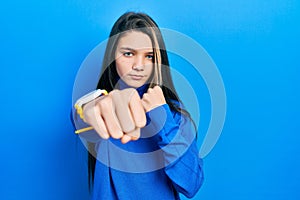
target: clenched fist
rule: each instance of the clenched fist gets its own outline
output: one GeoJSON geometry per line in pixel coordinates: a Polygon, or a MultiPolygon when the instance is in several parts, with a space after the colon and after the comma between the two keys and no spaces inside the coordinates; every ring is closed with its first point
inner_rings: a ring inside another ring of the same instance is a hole
{"type": "Polygon", "coordinates": [[[140,128],[144,127],[146,123],[146,118],[145,111],[142,104],[141,100],[136,90],[132,88],[121,90],[115,90],[111,91],[108,95],[100,97],[84,105],[83,110],[85,122],[91,125],[100,136],[105,139],[112,137],[116,139],[121,139],[122,143],[126,143],[132,140],[137,140],[140,136],[140,128]]]}
{"type": "Polygon", "coordinates": [[[117,139],[121,139],[121,143],[126,143],[131,140],[135,140],[139,139],[140,135],[140,129],[146,125],[146,116],[145,112],[149,112],[153,109],[166,103],[162,90],[158,85],[153,88],[149,88],[147,92],[144,94],[141,100],[136,90],[132,88],[121,90],[115,90],[111,91],[108,95],[100,97],[84,105],[83,108],[84,119],[86,123],[90,124],[95,130],[103,139],[107,139],[110,137],[117,139]]]}
{"type": "Polygon", "coordinates": [[[147,93],[144,93],[142,100],[142,104],[146,112],[148,112],[155,108],[164,104],[166,104],[166,101],[162,90],[161,87],[157,86],[148,89],[147,93]]]}

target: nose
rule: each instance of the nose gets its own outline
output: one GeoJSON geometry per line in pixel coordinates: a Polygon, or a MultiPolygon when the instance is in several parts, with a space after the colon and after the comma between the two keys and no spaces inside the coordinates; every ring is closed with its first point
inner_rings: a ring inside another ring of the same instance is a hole
{"type": "Polygon", "coordinates": [[[144,70],[144,61],[143,56],[136,56],[132,67],[133,70],[142,71],[144,70]]]}

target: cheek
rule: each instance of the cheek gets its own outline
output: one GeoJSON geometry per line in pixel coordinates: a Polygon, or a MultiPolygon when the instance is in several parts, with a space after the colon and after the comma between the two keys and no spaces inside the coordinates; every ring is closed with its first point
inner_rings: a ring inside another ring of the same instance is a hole
{"type": "Polygon", "coordinates": [[[119,76],[122,77],[127,74],[127,73],[131,71],[131,63],[127,61],[125,61],[121,59],[117,59],[116,62],[116,69],[119,76]]]}
{"type": "Polygon", "coordinates": [[[152,74],[154,70],[154,66],[153,63],[148,64],[150,65],[146,65],[148,66],[144,69],[146,69],[146,73],[149,75],[151,75],[152,74]]]}

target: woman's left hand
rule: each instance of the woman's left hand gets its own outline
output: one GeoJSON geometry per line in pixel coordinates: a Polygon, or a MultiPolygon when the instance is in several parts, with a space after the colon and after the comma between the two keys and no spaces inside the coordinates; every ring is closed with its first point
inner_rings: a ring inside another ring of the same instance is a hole
{"type": "Polygon", "coordinates": [[[146,94],[145,92],[142,98],[142,104],[147,113],[148,112],[155,108],[164,104],[166,104],[166,101],[162,90],[161,87],[157,86],[148,89],[146,94]]]}

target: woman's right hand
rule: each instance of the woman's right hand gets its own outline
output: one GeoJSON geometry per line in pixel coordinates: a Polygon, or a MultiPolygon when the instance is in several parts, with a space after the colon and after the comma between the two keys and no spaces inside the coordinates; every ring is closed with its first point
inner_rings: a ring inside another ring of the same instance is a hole
{"type": "Polygon", "coordinates": [[[84,117],[84,121],[92,126],[99,135],[101,137],[104,139],[108,139],[110,137],[117,139],[121,139],[121,143],[126,143],[132,140],[137,140],[140,136],[140,129],[146,125],[146,118],[145,111],[142,104],[139,96],[136,90],[132,88],[121,90],[115,90],[111,91],[108,95],[102,96],[84,105],[83,110],[84,117]]]}

